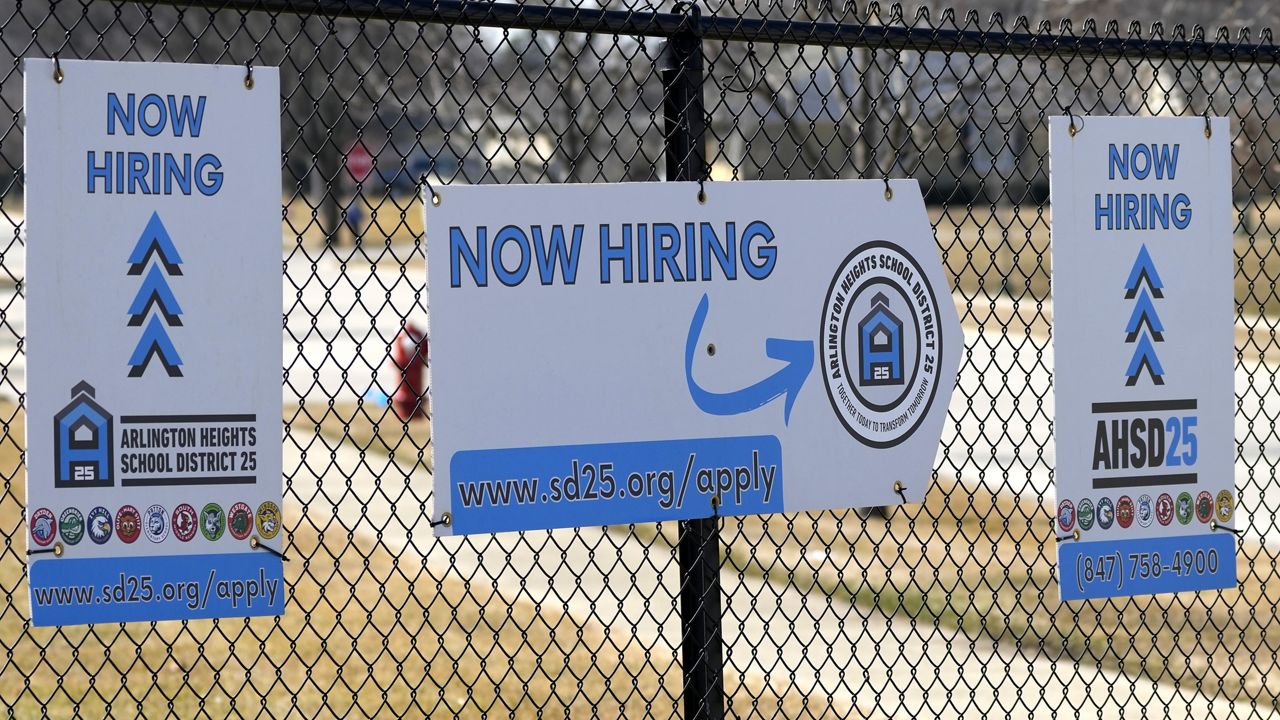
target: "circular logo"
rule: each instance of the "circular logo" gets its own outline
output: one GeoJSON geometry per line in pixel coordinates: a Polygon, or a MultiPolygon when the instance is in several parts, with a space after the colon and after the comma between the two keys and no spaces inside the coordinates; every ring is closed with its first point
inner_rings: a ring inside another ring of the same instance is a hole
{"type": "Polygon", "coordinates": [[[105,507],[97,506],[90,510],[86,518],[88,536],[96,544],[104,544],[110,539],[113,532],[112,516],[105,507]]]}
{"type": "Polygon", "coordinates": [[[1154,519],[1154,502],[1150,495],[1144,494],[1139,497],[1136,507],[1136,519],[1141,527],[1149,527],[1152,523],[1154,519]]]}
{"type": "Polygon", "coordinates": [[[215,503],[208,503],[203,507],[199,521],[200,531],[205,538],[210,541],[216,541],[222,536],[225,529],[226,517],[221,507],[215,503]]]}
{"type": "Polygon", "coordinates": [[[258,530],[263,539],[273,539],[279,534],[281,523],[281,515],[279,507],[273,501],[265,501],[259,505],[256,515],[258,530]]]}
{"type": "Polygon", "coordinates": [[[1214,512],[1214,500],[1212,494],[1207,491],[1202,491],[1197,495],[1195,508],[1197,520],[1202,523],[1207,523],[1212,519],[1214,512]]]}
{"type": "Polygon", "coordinates": [[[1112,499],[1104,497],[1098,501],[1097,508],[1097,520],[1099,528],[1105,530],[1111,527],[1115,519],[1115,510],[1112,499]]]}
{"type": "Polygon", "coordinates": [[[1168,493],[1162,493],[1157,497],[1155,507],[1156,520],[1160,525],[1165,526],[1169,525],[1172,521],[1174,516],[1174,502],[1172,496],[1168,493]]]}
{"type": "Polygon", "coordinates": [[[115,527],[117,536],[125,543],[132,543],[138,539],[141,531],[141,517],[136,508],[131,505],[124,505],[118,511],[115,518],[115,527]]]}
{"type": "Polygon", "coordinates": [[[187,542],[193,539],[197,531],[197,518],[195,509],[189,504],[183,503],[177,506],[173,512],[171,519],[173,534],[180,541],[187,542]]]}
{"type": "Polygon", "coordinates": [[[148,540],[154,543],[159,543],[166,539],[169,533],[169,521],[168,514],[165,508],[158,504],[153,504],[147,508],[144,514],[144,533],[148,540]]]}
{"type": "Polygon", "coordinates": [[[1121,528],[1127,528],[1131,526],[1134,520],[1135,514],[1135,507],[1133,501],[1129,496],[1125,495],[1120,497],[1116,504],[1116,520],[1121,528]]]}
{"type": "Polygon", "coordinates": [[[1219,522],[1226,523],[1230,521],[1234,513],[1234,501],[1231,491],[1227,490],[1223,490],[1218,493],[1216,500],[1217,506],[1217,518],[1219,522]]]}
{"type": "Polygon", "coordinates": [[[236,502],[227,513],[227,525],[230,533],[236,540],[243,540],[247,538],[254,528],[254,515],[252,509],[246,504],[242,502],[236,502]]]}
{"type": "Polygon", "coordinates": [[[52,512],[46,508],[39,508],[31,515],[30,526],[32,539],[39,546],[47,546],[52,543],[57,533],[57,521],[52,512]]]}
{"type": "Polygon", "coordinates": [[[923,271],[911,255],[894,243],[877,241],[863,244],[847,256],[834,275],[824,302],[821,326],[822,365],[827,393],[834,411],[850,434],[866,445],[879,448],[893,447],[909,438],[927,414],[937,393],[943,340],[940,330],[938,301],[923,271]]]}
{"type": "Polygon", "coordinates": [[[1179,523],[1185,525],[1189,524],[1194,514],[1193,505],[1193,498],[1189,492],[1184,491],[1178,494],[1175,505],[1175,512],[1179,523]]]}
{"type": "Polygon", "coordinates": [[[1081,530],[1088,530],[1092,528],[1095,518],[1095,510],[1093,502],[1089,499],[1085,498],[1078,503],[1077,510],[1077,521],[1081,530]]]}
{"type": "Polygon", "coordinates": [[[1063,531],[1070,531],[1073,527],[1075,523],[1075,510],[1074,506],[1070,500],[1064,500],[1059,503],[1057,518],[1059,526],[1063,531]]]}
{"type": "Polygon", "coordinates": [[[68,545],[76,545],[83,539],[85,532],[85,520],[83,514],[76,508],[72,507],[64,510],[59,517],[58,523],[63,542],[68,545]]]}

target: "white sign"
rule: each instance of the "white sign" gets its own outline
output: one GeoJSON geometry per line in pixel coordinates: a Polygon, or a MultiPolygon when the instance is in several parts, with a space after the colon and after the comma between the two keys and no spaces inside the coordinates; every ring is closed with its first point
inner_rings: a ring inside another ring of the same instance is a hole
{"type": "Polygon", "coordinates": [[[1229,125],[1225,118],[1055,118],[1050,127],[1055,372],[1058,560],[1063,600],[1233,587],[1236,583],[1235,562],[1233,461],[1234,457],[1232,208],[1229,125]]]}
{"type": "Polygon", "coordinates": [[[642,522],[740,514],[883,505],[923,499],[958,367],[963,337],[917,182],[895,180],[889,200],[882,180],[711,183],[704,205],[693,183],[642,183],[615,185],[449,187],[437,190],[440,206],[427,202],[430,360],[436,509],[444,534],[642,522]]]}
{"type": "Polygon", "coordinates": [[[27,288],[27,505],[33,623],[43,625],[280,614],[285,591],[279,550],[283,541],[281,509],[280,137],[278,71],[255,66],[249,88],[244,67],[61,61],[57,80],[53,61],[29,58],[25,61],[27,288]]]}

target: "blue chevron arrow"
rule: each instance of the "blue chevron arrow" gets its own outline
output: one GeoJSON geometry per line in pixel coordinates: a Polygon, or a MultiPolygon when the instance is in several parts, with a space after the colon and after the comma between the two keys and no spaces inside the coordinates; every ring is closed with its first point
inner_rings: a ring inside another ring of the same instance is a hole
{"type": "Polygon", "coordinates": [[[1126,299],[1134,298],[1141,283],[1145,280],[1151,291],[1152,296],[1156,298],[1163,298],[1163,284],[1145,245],[1142,245],[1125,285],[1126,293],[1126,299]]]}
{"type": "Polygon", "coordinates": [[[128,326],[140,326],[153,304],[154,304],[170,326],[182,326],[181,316],[184,312],[172,292],[158,266],[152,265],[128,310],[130,317],[128,326]]]}
{"type": "Polygon", "coordinates": [[[1131,386],[1135,385],[1144,365],[1155,385],[1163,385],[1163,369],[1149,337],[1144,332],[1140,338],[1136,349],[1126,372],[1127,377],[1126,386],[1131,386]]]}
{"type": "Polygon", "coordinates": [[[1126,328],[1126,343],[1132,343],[1137,339],[1141,326],[1146,325],[1150,332],[1152,339],[1156,342],[1162,342],[1164,329],[1150,296],[1144,287],[1140,293],[1126,328]]]}
{"type": "Polygon", "coordinates": [[[181,377],[182,373],[180,368],[183,363],[158,316],[152,316],[141,337],[128,363],[130,367],[129,377],[141,377],[145,371],[153,357],[158,357],[170,377],[181,377]]]}
{"type": "Polygon", "coordinates": [[[708,296],[704,294],[694,314],[687,337],[685,353],[686,380],[691,397],[700,409],[711,415],[729,415],[747,412],[758,408],[784,394],[784,425],[789,423],[789,416],[798,393],[804,384],[813,366],[814,350],[813,341],[788,340],[768,337],[765,343],[765,354],[772,359],[786,361],[786,365],[771,375],[748,387],[732,392],[718,393],[705,390],[694,380],[692,372],[693,360],[709,306],[708,296]]]}
{"type": "Polygon", "coordinates": [[[153,212],[128,259],[130,266],[128,275],[140,275],[152,254],[157,255],[169,275],[182,275],[180,267],[183,261],[158,214],[153,212]]]}

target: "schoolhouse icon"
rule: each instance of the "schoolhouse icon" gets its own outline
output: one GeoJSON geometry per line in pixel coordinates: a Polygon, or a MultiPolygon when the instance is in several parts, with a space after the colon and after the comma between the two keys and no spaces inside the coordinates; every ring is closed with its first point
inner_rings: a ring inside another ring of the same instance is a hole
{"type": "Polygon", "coordinates": [[[113,485],[113,417],[95,401],[95,389],[85,381],[81,381],[71,391],[72,401],[54,417],[55,435],[55,488],[85,487],[109,487],[113,485]]]}
{"type": "Polygon", "coordinates": [[[902,340],[903,325],[901,320],[890,311],[888,298],[881,292],[872,297],[871,307],[867,314],[858,324],[859,340],[858,350],[861,386],[900,385],[904,383],[904,358],[902,340]]]}

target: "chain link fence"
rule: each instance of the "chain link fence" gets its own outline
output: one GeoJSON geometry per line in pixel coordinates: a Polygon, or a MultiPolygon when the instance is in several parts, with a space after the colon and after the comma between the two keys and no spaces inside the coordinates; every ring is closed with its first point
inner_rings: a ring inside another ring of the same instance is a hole
{"type": "Polygon", "coordinates": [[[651,7],[613,0],[513,4],[414,0],[232,0],[206,4],[23,0],[0,7],[0,525],[5,541],[0,559],[0,703],[10,716],[647,717],[716,713],[720,698],[691,698],[683,676],[679,528],[666,524],[435,539],[430,531],[432,450],[429,402],[405,421],[393,409],[418,388],[394,371],[397,346],[427,319],[420,184],[659,181],[703,151],[709,184],[752,179],[912,177],[920,180],[967,339],[958,385],[923,505],[718,520],[721,646],[693,654],[723,666],[723,711],[730,717],[1271,717],[1280,697],[1280,578],[1276,572],[1278,316],[1280,144],[1280,50],[1269,37],[1093,23],[1072,27],[804,0],[651,7]],[[284,453],[289,595],[283,618],[30,629],[24,559],[23,56],[64,58],[281,66],[284,453]],[[1236,270],[1238,590],[1063,604],[1057,598],[1052,524],[1053,426],[1047,116],[1065,114],[1227,115],[1233,130],[1236,270]],[[703,57],[704,142],[670,158],[660,69],[664,40],[682,34],[703,57]]]}

